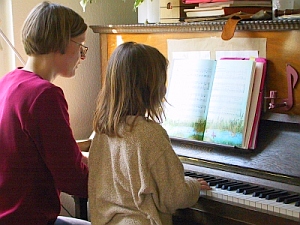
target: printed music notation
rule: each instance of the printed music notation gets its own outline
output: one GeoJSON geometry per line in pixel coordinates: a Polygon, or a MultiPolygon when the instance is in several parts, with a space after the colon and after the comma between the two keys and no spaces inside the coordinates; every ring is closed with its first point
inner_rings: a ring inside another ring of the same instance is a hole
{"type": "Polygon", "coordinates": [[[162,124],[170,136],[222,144],[245,148],[244,143],[244,139],[247,128],[248,111],[250,106],[255,68],[255,61],[251,60],[215,60],[183,58],[174,58],[171,65],[170,75],[166,98],[170,105],[166,105],[166,121],[162,124]]]}
{"type": "Polygon", "coordinates": [[[188,123],[192,123],[199,118],[204,119],[206,118],[208,101],[209,101],[209,95],[212,84],[212,80],[216,61],[212,60],[197,60],[193,61],[192,59],[174,59],[172,66],[172,71],[169,80],[167,95],[167,100],[171,106],[169,111],[168,109],[168,116],[170,119],[175,118],[181,118],[180,120],[188,123]],[[171,108],[175,109],[177,110],[171,110],[171,108]]]}

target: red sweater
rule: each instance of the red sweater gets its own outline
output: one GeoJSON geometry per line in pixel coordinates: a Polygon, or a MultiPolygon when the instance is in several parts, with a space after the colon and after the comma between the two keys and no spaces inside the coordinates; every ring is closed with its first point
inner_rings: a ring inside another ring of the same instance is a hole
{"type": "Polygon", "coordinates": [[[74,138],[69,123],[68,107],[62,89],[33,73],[17,69],[0,79],[0,225],[20,225],[37,225],[52,224],[60,212],[60,202],[59,197],[60,191],[73,195],[87,197],[88,167],[81,162],[82,155],[74,138]]]}

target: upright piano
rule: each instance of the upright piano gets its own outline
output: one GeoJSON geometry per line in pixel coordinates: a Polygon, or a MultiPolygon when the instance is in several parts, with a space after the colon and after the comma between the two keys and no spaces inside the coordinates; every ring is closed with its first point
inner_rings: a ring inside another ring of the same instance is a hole
{"type": "MultiPolygon", "coordinates": [[[[257,148],[253,150],[248,150],[210,144],[203,142],[196,142],[172,138],[171,140],[175,151],[185,167],[186,176],[203,177],[210,183],[212,190],[207,192],[200,193],[199,201],[192,207],[178,210],[174,215],[174,224],[233,225],[293,225],[300,224],[300,96],[300,84],[293,89],[294,105],[290,110],[285,111],[280,108],[263,111],[259,127],[257,148]]],[[[300,52],[299,48],[300,30],[300,20],[281,20],[271,21],[240,21],[233,37],[267,38],[267,56],[268,62],[266,85],[266,94],[271,90],[276,90],[279,98],[287,98],[288,88],[286,74],[286,63],[291,65],[300,72],[300,52]]],[[[220,37],[225,21],[210,22],[159,24],[112,25],[104,26],[91,26],[92,30],[99,35],[100,47],[100,57],[101,79],[103,79],[108,58],[119,43],[125,41],[134,41],[154,46],[167,56],[167,39],[177,39],[211,37],[220,37]]]]}

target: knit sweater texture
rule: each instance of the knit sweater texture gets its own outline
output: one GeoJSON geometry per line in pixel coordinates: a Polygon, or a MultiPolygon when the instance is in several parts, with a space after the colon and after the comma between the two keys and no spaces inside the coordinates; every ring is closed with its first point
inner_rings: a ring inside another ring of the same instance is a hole
{"type": "Polygon", "coordinates": [[[89,162],[89,199],[91,219],[93,225],[111,224],[140,225],[168,225],[172,224],[172,215],[176,209],[189,207],[195,204],[199,197],[200,189],[200,185],[198,181],[192,178],[184,176],[184,171],[183,166],[171,145],[170,140],[166,132],[161,125],[151,121],[146,121],[143,117],[139,117],[133,130],[131,131],[127,128],[121,128],[123,137],[119,138],[113,138],[103,134],[96,134],[90,149],[89,162]]]}

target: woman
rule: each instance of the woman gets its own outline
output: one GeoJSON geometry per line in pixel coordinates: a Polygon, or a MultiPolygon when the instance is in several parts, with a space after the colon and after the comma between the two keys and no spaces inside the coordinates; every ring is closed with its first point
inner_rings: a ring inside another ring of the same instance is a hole
{"type": "MultiPolygon", "coordinates": [[[[86,56],[87,48],[83,44],[85,40],[87,26],[79,15],[69,8],[48,2],[43,2],[35,7],[26,18],[22,30],[22,40],[28,59],[24,67],[15,69],[3,77],[0,81],[0,195],[0,224],[46,225],[53,224],[71,224],[67,221],[72,218],[57,218],[61,208],[59,196],[61,191],[78,196],[87,197],[88,168],[86,164],[87,160],[82,154],[73,136],[69,122],[68,107],[62,89],[52,83],[57,76],[68,77],[74,77],[76,68],[86,56]]],[[[73,224],[91,224],[84,221],[76,220],[73,224]]]]}
{"type": "Polygon", "coordinates": [[[158,124],[162,121],[163,109],[163,103],[166,91],[167,65],[167,60],[157,49],[146,45],[129,42],[117,47],[109,61],[104,84],[97,103],[97,107],[94,119],[94,128],[96,133],[90,149],[89,164],[90,173],[89,178],[89,197],[91,220],[93,225],[109,224],[166,225],[172,224],[172,214],[177,209],[191,206],[197,202],[201,189],[210,189],[206,182],[184,176],[184,169],[173,149],[166,131],[158,124]]]}

